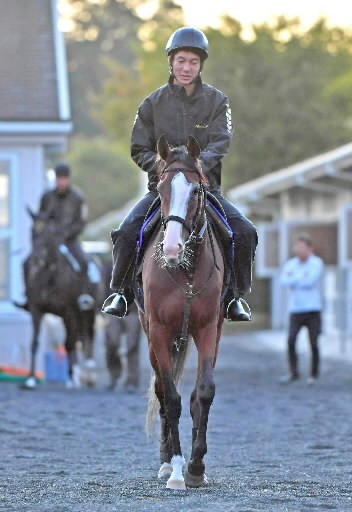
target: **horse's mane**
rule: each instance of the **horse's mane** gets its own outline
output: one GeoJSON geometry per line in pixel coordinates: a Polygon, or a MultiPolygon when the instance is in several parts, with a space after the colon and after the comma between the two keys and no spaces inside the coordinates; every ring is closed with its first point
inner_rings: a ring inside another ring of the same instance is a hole
{"type": "Polygon", "coordinates": [[[170,152],[166,160],[163,160],[159,154],[156,159],[157,167],[156,175],[158,180],[159,181],[165,169],[173,163],[177,163],[184,164],[187,169],[197,172],[201,182],[204,186],[208,186],[208,180],[202,169],[200,159],[193,159],[189,154],[187,146],[183,145],[179,145],[181,146],[170,147],[170,152]]]}

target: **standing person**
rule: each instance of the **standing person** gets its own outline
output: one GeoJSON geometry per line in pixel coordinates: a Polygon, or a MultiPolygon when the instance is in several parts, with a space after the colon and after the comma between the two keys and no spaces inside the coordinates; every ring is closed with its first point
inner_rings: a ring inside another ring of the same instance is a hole
{"type": "Polygon", "coordinates": [[[111,281],[111,289],[115,292],[106,299],[103,308],[104,312],[121,317],[128,313],[128,307],[134,298],[131,289],[134,270],[136,241],[146,213],[157,195],[157,156],[156,152],[157,142],[161,135],[165,135],[169,143],[174,146],[185,145],[189,135],[193,135],[200,145],[202,167],[209,181],[209,190],[221,203],[233,232],[235,246],[231,289],[225,299],[225,315],[228,320],[237,321],[250,321],[250,313],[246,312],[242,304],[244,294],[251,290],[252,268],[257,242],[257,233],[253,224],[221,194],[221,177],[222,159],[227,154],[233,133],[229,101],[225,94],[202,81],[201,72],[205,61],[208,57],[208,40],[202,31],[189,27],[183,27],[173,32],[166,45],[166,54],[168,59],[170,76],[168,82],[144,99],[138,109],[131,136],[131,157],[141,169],[148,173],[148,192],[135,206],[117,229],[112,232],[114,266],[111,281]]]}
{"type": "Polygon", "coordinates": [[[281,283],[289,288],[290,295],[289,300],[289,309],[290,317],[289,322],[288,347],[289,375],[285,376],[280,379],[281,382],[291,382],[299,379],[298,360],[296,350],[296,344],[297,336],[302,327],[306,327],[308,329],[311,352],[311,368],[310,375],[307,380],[308,384],[313,384],[319,376],[319,354],[318,339],[321,332],[322,288],[322,279],[324,267],[322,259],[313,253],[313,248],[311,238],[305,234],[300,234],[295,241],[293,248],[295,256],[287,261],[283,268],[281,275],[281,283]]]}
{"type": "MultiPolygon", "coordinates": [[[[55,225],[55,235],[58,246],[61,246],[66,255],[67,259],[73,263],[78,272],[84,275],[87,275],[87,261],[78,239],[86,224],[88,215],[88,208],[83,193],[76,187],[71,184],[71,170],[69,165],[65,163],[58,163],[55,168],[55,188],[44,192],[41,198],[38,217],[47,220],[52,220],[55,225]]],[[[23,264],[25,286],[27,289],[28,265],[28,257],[23,264]]],[[[95,300],[87,294],[83,294],[81,299],[85,301],[84,307],[88,307],[88,303],[95,300]]],[[[28,310],[28,300],[23,303],[14,302],[15,306],[28,310]]]]}

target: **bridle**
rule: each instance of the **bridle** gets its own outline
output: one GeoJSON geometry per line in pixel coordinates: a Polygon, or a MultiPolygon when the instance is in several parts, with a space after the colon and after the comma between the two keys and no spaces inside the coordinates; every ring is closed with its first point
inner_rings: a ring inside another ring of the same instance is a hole
{"type": "MultiPolygon", "coordinates": [[[[205,202],[206,194],[204,186],[201,179],[198,184],[199,185],[198,192],[198,204],[196,213],[191,227],[184,218],[174,215],[170,215],[166,217],[162,217],[162,225],[165,230],[168,221],[174,221],[178,222],[185,227],[189,234],[189,236],[185,242],[185,247],[195,243],[199,244],[203,242],[207,226],[207,221],[205,213],[205,202]],[[202,220],[203,223],[199,229],[199,225],[202,220]]],[[[162,171],[162,175],[167,172],[196,172],[199,176],[199,171],[195,169],[190,169],[186,167],[167,167],[162,171]]]]}

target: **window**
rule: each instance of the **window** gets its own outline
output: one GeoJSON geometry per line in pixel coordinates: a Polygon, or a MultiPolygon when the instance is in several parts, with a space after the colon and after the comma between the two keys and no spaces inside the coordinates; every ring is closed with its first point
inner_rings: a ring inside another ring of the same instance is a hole
{"type": "Polygon", "coordinates": [[[0,305],[1,311],[6,311],[13,295],[14,287],[18,286],[19,279],[18,262],[20,256],[15,254],[15,249],[17,244],[16,221],[17,216],[15,207],[17,203],[16,200],[18,196],[16,184],[17,156],[15,153],[0,152],[0,305]]]}
{"type": "Polygon", "coordinates": [[[4,160],[0,160],[0,228],[8,227],[10,223],[10,216],[9,197],[10,195],[9,190],[10,186],[9,173],[9,161],[4,160]]]}
{"type": "Polygon", "coordinates": [[[9,295],[9,249],[10,227],[11,220],[10,209],[10,160],[0,160],[0,300],[7,300],[9,295]]]}
{"type": "Polygon", "coordinates": [[[257,251],[256,258],[256,274],[259,278],[275,276],[280,267],[280,223],[265,223],[258,226],[258,237],[260,241],[257,251]]]}
{"type": "Polygon", "coordinates": [[[352,268],[352,204],[347,204],[342,207],[340,217],[339,245],[339,262],[342,267],[347,268],[347,267],[352,268]]]}

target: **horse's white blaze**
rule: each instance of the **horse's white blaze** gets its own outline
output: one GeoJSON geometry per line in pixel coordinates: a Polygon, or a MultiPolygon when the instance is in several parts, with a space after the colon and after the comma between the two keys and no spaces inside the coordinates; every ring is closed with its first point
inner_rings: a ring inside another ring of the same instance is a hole
{"type": "Polygon", "coordinates": [[[185,465],[185,460],[183,456],[178,455],[174,455],[171,460],[172,469],[172,473],[169,479],[168,479],[166,487],[172,489],[177,490],[181,490],[186,488],[186,487],[183,475],[183,468],[185,465]]]}
{"type": "MultiPolygon", "coordinates": [[[[171,190],[170,207],[169,216],[174,215],[185,219],[187,212],[189,198],[192,188],[192,184],[187,181],[183,173],[177,173],[173,178],[171,182],[171,190]]],[[[170,220],[167,225],[165,236],[163,242],[163,251],[167,260],[178,260],[182,251],[183,247],[182,233],[183,227],[181,223],[177,221],[170,220]]]]}

